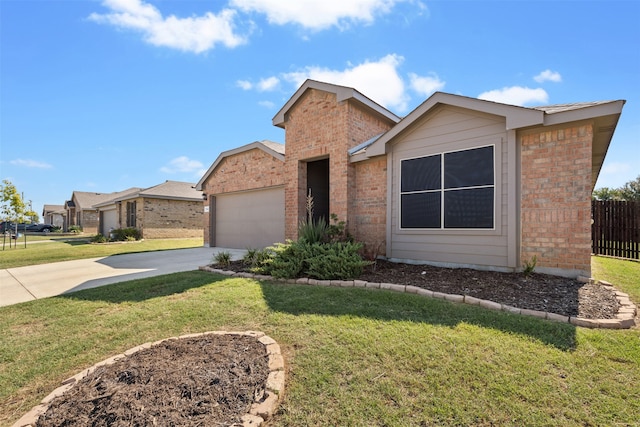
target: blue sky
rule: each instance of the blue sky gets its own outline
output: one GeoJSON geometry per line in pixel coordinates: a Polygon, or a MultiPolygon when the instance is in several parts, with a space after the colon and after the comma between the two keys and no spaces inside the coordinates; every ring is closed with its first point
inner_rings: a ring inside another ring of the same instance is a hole
{"type": "Polygon", "coordinates": [[[116,192],[131,187],[149,187],[168,180],[196,182],[221,152],[262,139],[284,142],[284,131],[271,125],[271,119],[307,77],[353,87],[398,115],[405,116],[436,90],[524,106],[621,99],[627,100],[596,187],[620,187],[640,174],[640,1],[574,1],[282,0],[147,0],[64,1],[60,0],[0,0],[0,179],[9,179],[40,214],[44,204],[63,204],[74,191],[116,192]]]}

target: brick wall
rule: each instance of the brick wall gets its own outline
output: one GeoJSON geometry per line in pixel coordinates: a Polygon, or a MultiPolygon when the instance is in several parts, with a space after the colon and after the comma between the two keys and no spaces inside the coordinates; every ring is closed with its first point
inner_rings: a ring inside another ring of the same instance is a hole
{"type": "MultiPolygon", "coordinates": [[[[284,184],[284,162],[264,151],[256,148],[227,157],[220,162],[214,171],[203,184],[203,192],[209,197],[213,195],[276,186],[284,184]]],[[[210,230],[210,213],[203,213],[202,222],[204,229],[204,240],[205,246],[209,244],[210,230]]],[[[210,204],[209,200],[204,202],[204,207],[210,204]]],[[[203,210],[203,204],[200,209],[203,210]]]]}
{"type": "Polygon", "coordinates": [[[385,255],[386,221],[387,160],[385,155],[367,161],[356,163],[355,170],[354,189],[352,193],[354,197],[350,199],[351,204],[349,217],[350,231],[357,239],[365,244],[365,251],[368,256],[385,255]]]}
{"type": "Polygon", "coordinates": [[[521,152],[521,257],[523,262],[537,255],[538,269],[547,269],[556,273],[562,272],[566,275],[590,274],[591,234],[590,216],[591,198],[591,166],[593,127],[590,123],[578,126],[520,134],[521,152]]]}
{"type": "Polygon", "coordinates": [[[93,209],[89,210],[81,210],[81,219],[80,224],[82,228],[83,233],[96,234],[98,233],[99,219],[99,213],[93,209]]]}
{"type": "MultiPolygon", "coordinates": [[[[286,133],[285,186],[285,235],[287,239],[296,239],[298,222],[305,217],[306,177],[306,162],[323,158],[329,158],[329,172],[330,176],[329,193],[330,213],[336,214],[340,220],[347,220],[347,229],[359,240],[359,229],[366,233],[372,233],[366,224],[376,224],[380,221],[384,222],[385,217],[373,219],[372,213],[362,222],[361,227],[355,227],[359,220],[358,213],[353,211],[355,204],[357,171],[355,166],[349,163],[347,150],[389,129],[391,124],[370,113],[351,101],[338,102],[335,94],[309,88],[288,112],[285,124],[286,133]]],[[[366,174],[378,169],[367,166],[362,168],[366,174]]],[[[386,197],[384,186],[382,196],[386,197]]]]}
{"type": "Polygon", "coordinates": [[[202,201],[193,201],[147,198],[143,199],[143,216],[138,216],[137,221],[137,228],[141,230],[143,239],[201,237],[203,232],[203,206],[202,201]]]}

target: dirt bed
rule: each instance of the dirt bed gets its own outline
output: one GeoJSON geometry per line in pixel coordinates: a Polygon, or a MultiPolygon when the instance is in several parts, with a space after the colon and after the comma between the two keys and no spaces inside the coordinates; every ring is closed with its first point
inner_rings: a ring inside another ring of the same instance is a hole
{"type": "Polygon", "coordinates": [[[268,358],[264,345],[252,337],[237,335],[206,335],[201,337],[169,340],[149,349],[142,350],[116,363],[98,368],[91,374],[81,380],[68,391],[51,402],[47,411],[38,420],[36,427],[69,426],[227,426],[240,425],[240,417],[248,413],[252,403],[261,400],[265,391],[266,380],[269,373],[268,358]]]}

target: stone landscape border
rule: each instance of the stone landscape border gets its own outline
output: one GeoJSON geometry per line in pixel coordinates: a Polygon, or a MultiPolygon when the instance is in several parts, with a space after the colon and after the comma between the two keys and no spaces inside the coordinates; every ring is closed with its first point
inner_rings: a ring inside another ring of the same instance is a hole
{"type": "Polygon", "coordinates": [[[402,285],[386,283],[375,283],[359,280],[319,280],[307,278],[291,279],[277,279],[270,276],[254,274],[246,272],[237,272],[213,268],[209,266],[200,266],[200,270],[228,276],[276,281],[285,283],[321,286],[368,288],[369,289],[381,289],[404,293],[416,294],[422,296],[454,302],[480,306],[487,309],[534,317],[557,322],[569,323],[576,326],[591,328],[614,329],[631,329],[635,324],[635,317],[637,313],[637,306],[631,302],[628,294],[617,291],[611,283],[588,278],[580,280],[587,282],[596,283],[613,292],[619,304],[618,311],[614,319],[589,319],[515,307],[487,300],[480,299],[467,295],[449,294],[433,291],[410,285],[402,285]]]}
{"type": "Polygon", "coordinates": [[[238,332],[218,331],[210,331],[208,332],[191,334],[168,338],[154,342],[146,343],[132,348],[121,354],[116,355],[97,363],[91,367],[86,369],[62,382],[60,386],[43,399],[40,404],[33,408],[15,423],[12,427],[33,427],[40,416],[47,411],[49,403],[55,398],[62,395],[71,388],[79,381],[96,370],[98,367],[113,364],[126,358],[141,350],[147,349],[169,340],[195,338],[210,335],[236,335],[253,337],[264,345],[268,358],[269,373],[266,382],[266,389],[263,399],[259,402],[253,403],[248,413],[242,417],[242,427],[258,427],[274,414],[283,395],[285,378],[284,361],[280,347],[277,342],[263,332],[253,331],[238,332]]]}

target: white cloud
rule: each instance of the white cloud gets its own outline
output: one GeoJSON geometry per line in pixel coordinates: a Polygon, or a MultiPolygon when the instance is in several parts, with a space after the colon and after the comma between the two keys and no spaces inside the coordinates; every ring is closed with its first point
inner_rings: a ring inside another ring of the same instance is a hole
{"type": "Polygon", "coordinates": [[[236,83],[238,87],[242,88],[244,90],[250,90],[253,88],[253,84],[250,82],[246,80],[238,80],[236,83]]]}
{"type": "Polygon", "coordinates": [[[11,159],[10,164],[17,166],[21,166],[30,168],[49,169],[53,167],[51,164],[46,163],[30,159],[15,159],[17,160],[12,160],[11,159]]]}
{"type": "Polygon", "coordinates": [[[292,1],[274,0],[231,0],[230,5],[246,12],[254,12],[265,14],[270,23],[280,25],[294,23],[312,30],[320,30],[335,26],[341,28],[346,28],[352,23],[372,23],[377,15],[387,14],[395,5],[404,0],[296,0],[292,1]]]}
{"type": "Polygon", "coordinates": [[[244,37],[234,33],[234,20],[236,16],[236,11],[229,9],[223,9],[218,15],[208,12],[202,16],[179,18],[173,15],[164,18],[160,11],[155,7],[140,0],[105,0],[102,4],[113,12],[105,14],[92,13],[88,19],[98,23],[112,25],[116,27],[135,30],[142,33],[146,42],[156,46],[162,46],[189,52],[201,53],[211,49],[218,43],[233,48],[245,42],[244,37]]]}
{"type": "Polygon", "coordinates": [[[170,174],[181,173],[193,173],[199,176],[203,174],[204,166],[201,162],[196,160],[192,160],[185,156],[181,156],[171,160],[167,165],[160,168],[161,172],[170,174]]]}
{"type": "Polygon", "coordinates": [[[446,83],[439,78],[436,73],[431,73],[426,76],[419,76],[414,73],[409,73],[410,84],[412,89],[416,92],[422,96],[428,97],[430,95],[435,92],[443,89],[446,83]]]}
{"type": "Polygon", "coordinates": [[[266,101],[259,101],[258,104],[263,107],[270,109],[274,109],[276,106],[274,102],[268,101],[264,100],[266,101]]]}
{"type": "Polygon", "coordinates": [[[493,90],[481,93],[477,98],[481,99],[508,104],[522,106],[530,104],[543,104],[548,102],[548,93],[542,88],[532,89],[527,87],[511,86],[496,90],[493,90]]]}
{"type": "Polygon", "coordinates": [[[552,71],[548,69],[544,71],[543,71],[534,77],[534,80],[539,83],[542,83],[546,81],[556,82],[557,83],[562,81],[562,77],[561,77],[560,73],[552,71]]]}
{"type": "Polygon", "coordinates": [[[356,89],[366,96],[386,107],[396,108],[403,112],[407,109],[408,97],[405,91],[405,85],[403,80],[400,76],[397,69],[403,61],[403,57],[394,54],[390,54],[375,62],[367,61],[361,64],[353,66],[344,70],[333,70],[326,68],[314,66],[310,66],[300,71],[284,74],[283,78],[299,87],[307,78],[329,83],[351,87],[356,89]]]}
{"type": "Polygon", "coordinates": [[[274,76],[260,80],[257,85],[258,90],[263,91],[271,91],[275,89],[276,89],[280,82],[280,80],[276,77],[272,77],[274,76]]]}

